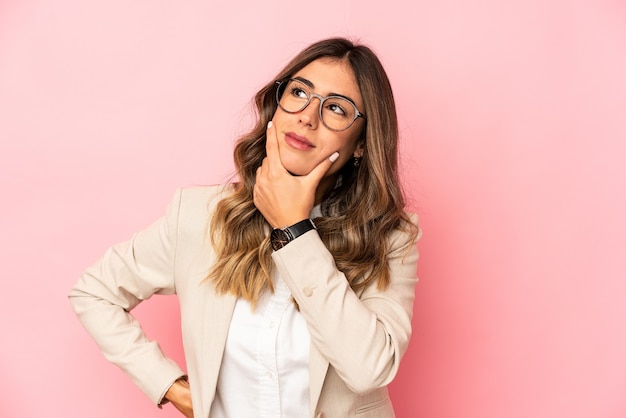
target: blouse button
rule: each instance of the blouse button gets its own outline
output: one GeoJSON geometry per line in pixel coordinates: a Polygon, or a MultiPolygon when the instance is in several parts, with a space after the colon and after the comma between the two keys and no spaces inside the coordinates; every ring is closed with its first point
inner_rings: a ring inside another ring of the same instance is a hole
{"type": "Polygon", "coordinates": [[[308,297],[312,296],[313,292],[313,290],[309,287],[304,287],[303,290],[303,294],[307,297],[308,297]]]}

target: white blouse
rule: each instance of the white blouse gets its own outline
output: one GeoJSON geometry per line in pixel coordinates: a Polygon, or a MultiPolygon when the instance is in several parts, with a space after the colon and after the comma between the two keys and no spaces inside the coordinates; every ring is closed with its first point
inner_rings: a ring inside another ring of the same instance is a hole
{"type": "Polygon", "coordinates": [[[210,418],[235,418],[248,417],[271,418],[291,418],[308,417],[310,408],[309,393],[309,355],[310,337],[305,320],[292,301],[290,290],[280,277],[276,277],[273,295],[269,292],[262,297],[254,311],[249,303],[241,298],[237,301],[229,330],[217,385],[216,397],[211,408],[210,418]]]}

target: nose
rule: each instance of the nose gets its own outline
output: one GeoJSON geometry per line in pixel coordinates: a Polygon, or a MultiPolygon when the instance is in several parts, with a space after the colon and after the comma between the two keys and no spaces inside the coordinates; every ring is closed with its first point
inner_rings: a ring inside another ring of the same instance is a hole
{"type": "Polygon", "coordinates": [[[304,109],[298,113],[299,119],[300,122],[313,128],[315,128],[319,122],[319,110],[321,103],[321,98],[318,96],[312,96],[310,101],[304,109]]]}

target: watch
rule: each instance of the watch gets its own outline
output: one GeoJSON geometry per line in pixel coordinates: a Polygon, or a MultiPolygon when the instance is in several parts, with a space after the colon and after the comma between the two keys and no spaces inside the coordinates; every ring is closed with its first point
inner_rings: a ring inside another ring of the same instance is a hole
{"type": "Polygon", "coordinates": [[[293,225],[283,228],[276,228],[272,230],[270,238],[272,247],[275,251],[280,249],[301,235],[313,229],[316,229],[315,225],[311,219],[305,219],[293,225]]]}

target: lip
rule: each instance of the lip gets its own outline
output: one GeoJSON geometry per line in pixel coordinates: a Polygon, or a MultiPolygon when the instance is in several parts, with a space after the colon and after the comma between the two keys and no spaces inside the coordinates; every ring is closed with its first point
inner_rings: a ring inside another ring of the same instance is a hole
{"type": "Polygon", "coordinates": [[[316,147],[305,137],[299,135],[293,132],[286,132],[285,135],[285,142],[290,146],[296,149],[307,151],[316,147]]]}

